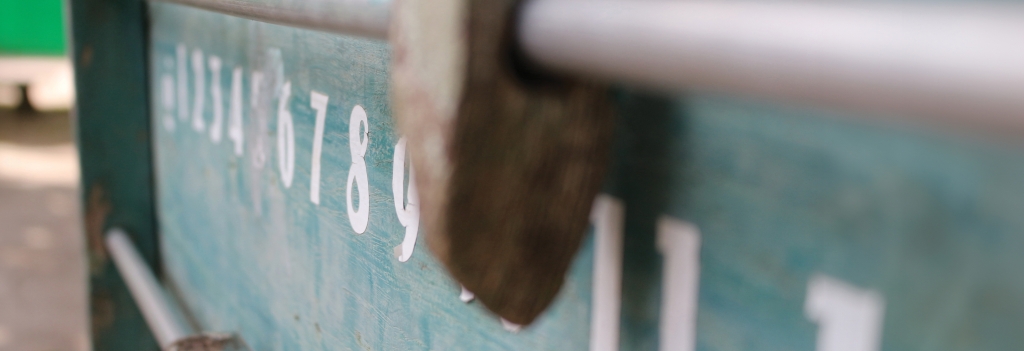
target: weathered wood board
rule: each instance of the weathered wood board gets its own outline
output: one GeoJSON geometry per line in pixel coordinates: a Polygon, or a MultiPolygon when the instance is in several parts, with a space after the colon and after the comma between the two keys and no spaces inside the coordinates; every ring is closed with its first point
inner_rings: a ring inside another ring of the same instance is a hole
{"type": "Polygon", "coordinates": [[[695,324],[679,324],[676,330],[661,330],[661,335],[696,329],[696,350],[1012,350],[1024,348],[1024,276],[1018,270],[1024,266],[1024,218],[1018,214],[1024,211],[1024,165],[1019,147],[972,141],[973,136],[933,134],[916,126],[883,126],[857,122],[848,114],[785,107],[718,96],[697,96],[671,100],[623,93],[617,165],[610,186],[626,203],[622,350],[655,349],[656,326],[662,311],[662,260],[655,248],[658,219],[665,216],[687,220],[700,230],[699,297],[695,324]],[[855,346],[871,326],[879,329],[875,345],[855,346]],[[881,309],[882,319],[847,312],[881,309]],[[837,326],[838,340],[822,326],[837,326]],[[840,342],[823,345],[823,338],[840,342]]]}
{"type": "Polygon", "coordinates": [[[154,146],[151,138],[147,86],[145,7],[142,0],[74,0],[68,2],[67,18],[73,30],[69,39],[75,77],[76,105],[72,114],[75,127],[76,144],[80,155],[83,220],[89,278],[89,317],[94,350],[122,351],[153,350],[158,348],[103,244],[103,236],[107,228],[120,227],[129,232],[140,254],[153,266],[158,265],[157,220],[155,210],[153,159],[154,146]]]}
{"type": "MultiPolygon", "coordinates": [[[[482,307],[460,301],[460,288],[429,253],[420,237],[409,260],[401,263],[394,250],[407,236],[394,204],[393,164],[400,135],[396,135],[389,108],[388,83],[389,49],[385,42],[350,38],[253,22],[173,5],[153,4],[151,61],[154,134],[157,146],[158,198],[162,256],[168,277],[206,330],[238,331],[255,350],[373,349],[406,350],[500,349],[567,350],[587,344],[591,262],[581,254],[556,305],[534,326],[517,334],[506,331],[499,319],[488,314],[482,307]],[[311,200],[315,142],[322,143],[319,158],[319,205],[311,200]],[[241,130],[231,121],[232,96],[241,97],[241,130]],[[312,93],[328,97],[323,115],[311,106],[312,93]],[[215,57],[221,61],[220,75],[211,74],[209,60],[215,57]],[[242,84],[236,94],[232,85],[236,68],[242,84]],[[221,81],[219,104],[210,82],[221,81]],[[197,96],[195,68],[202,76],[197,96]],[[365,124],[357,123],[359,111],[365,112],[365,124]],[[281,121],[291,118],[291,132],[281,121]],[[281,100],[288,84],[291,96],[281,100]],[[219,128],[215,117],[221,108],[219,128]],[[290,186],[285,183],[290,169],[290,186]]],[[[407,169],[398,184],[408,186],[407,169]]]]}
{"type": "Polygon", "coordinates": [[[479,306],[460,302],[460,291],[418,239],[409,261],[400,262],[396,248],[416,229],[415,204],[408,206],[408,167],[395,167],[398,141],[390,114],[388,90],[389,51],[386,43],[270,25],[173,5],[154,3],[151,8],[150,85],[161,253],[167,280],[204,330],[238,331],[254,350],[759,350],[1008,350],[1024,348],[1024,275],[1024,233],[1024,164],[1018,144],[997,146],[911,127],[855,122],[839,113],[707,95],[661,97],[625,90],[617,92],[619,124],[614,162],[607,186],[606,206],[596,212],[599,236],[586,242],[555,305],[535,324],[514,334],[479,306]],[[621,266],[607,267],[617,249],[624,252],[621,266]],[[607,287],[621,287],[621,315],[614,296],[607,287]],[[625,210],[625,223],[601,220],[625,210]],[[595,285],[594,270],[601,279],[612,279],[609,286],[595,285]],[[597,314],[610,317],[590,328],[597,314]]]}

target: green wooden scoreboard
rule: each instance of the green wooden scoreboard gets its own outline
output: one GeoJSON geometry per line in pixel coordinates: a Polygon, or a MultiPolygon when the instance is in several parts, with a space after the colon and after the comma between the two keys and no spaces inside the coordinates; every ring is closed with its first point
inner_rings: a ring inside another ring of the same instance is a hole
{"type": "Polygon", "coordinates": [[[1018,102],[1024,69],[1018,33],[1020,10],[982,11],[980,5],[717,3],[532,0],[519,5],[518,45],[540,66],[569,75],[583,75],[613,82],[607,92],[616,122],[603,189],[593,202],[587,231],[553,303],[530,325],[513,324],[490,312],[453,278],[426,244],[410,156],[414,147],[394,121],[392,82],[393,49],[387,31],[391,5],[388,1],[193,0],[173,2],[128,0],[73,0],[71,6],[85,218],[88,241],[93,346],[97,350],[168,350],[129,277],[104,238],[111,227],[124,230],[171,305],[180,306],[185,324],[198,331],[228,332],[252,350],[674,350],[739,351],[1024,350],[1024,149],[1015,138],[1024,114],[1018,102]]]}

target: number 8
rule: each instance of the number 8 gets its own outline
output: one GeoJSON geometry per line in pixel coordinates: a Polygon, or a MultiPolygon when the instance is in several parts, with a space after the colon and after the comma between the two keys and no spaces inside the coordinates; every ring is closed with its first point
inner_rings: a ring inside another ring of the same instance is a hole
{"type": "Polygon", "coordinates": [[[367,226],[369,215],[368,176],[364,158],[369,142],[369,128],[367,115],[363,107],[356,105],[351,112],[349,130],[349,140],[352,163],[348,176],[346,192],[347,213],[354,231],[360,234],[365,232],[367,226]],[[359,199],[359,208],[355,211],[352,201],[352,192],[353,180],[358,187],[359,199]],[[365,137],[360,131],[360,124],[364,125],[366,130],[365,137]]]}

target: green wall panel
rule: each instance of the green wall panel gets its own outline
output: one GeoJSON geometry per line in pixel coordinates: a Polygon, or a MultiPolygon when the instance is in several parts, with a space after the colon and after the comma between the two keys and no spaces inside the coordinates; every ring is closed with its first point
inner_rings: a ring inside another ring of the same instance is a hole
{"type": "Polygon", "coordinates": [[[64,0],[0,0],[0,54],[63,55],[66,47],[64,17],[64,0]]]}

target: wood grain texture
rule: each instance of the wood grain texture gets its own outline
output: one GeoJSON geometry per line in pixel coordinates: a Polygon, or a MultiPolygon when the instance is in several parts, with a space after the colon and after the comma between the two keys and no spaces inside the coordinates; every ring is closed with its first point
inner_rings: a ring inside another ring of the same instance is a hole
{"type": "Polygon", "coordinates": [[[506,320],[519,324],[530,324],[553,301],[563,283],[565,275],[585,233],[589,212],[606,170],[614,123],[605,85],[568,79],[529,80],[515,66],[514,20],[517,1],[453,1],[431,2],[401,1],[396,4],[397,17],[393,23],[396,117],[411,144],[421,202],[423,219],[429,245],[457,281],[476,294],[478,300],[506,320]]]}

